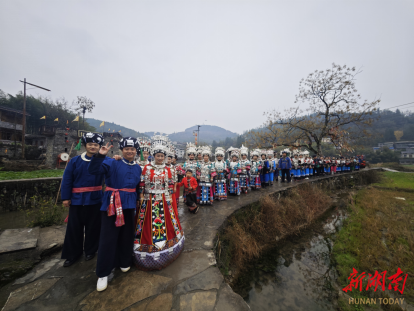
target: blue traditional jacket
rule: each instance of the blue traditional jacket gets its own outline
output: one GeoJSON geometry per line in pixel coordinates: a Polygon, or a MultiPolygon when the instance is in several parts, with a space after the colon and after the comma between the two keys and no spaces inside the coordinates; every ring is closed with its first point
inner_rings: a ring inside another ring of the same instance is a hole
{"type": "Polygon", "coordinates": [[[292,167],[291,161],[289,157],[282,157],[281,159],[280,157],[279,164],[279,168],[282,169],[291,169],[292,167]]]}
{"type": "MultiPolygon", "coordinates": [[[[103,174],[92,175],[88,171],[88,167],[91,162],[83,160],[81,156],[74,156],[69,162],[66,168],[62,179],[61,192],[61,196],[62,200],[71,200],[71,205],[94,205],[102,202],[103,194],[101,190],[97,191],[80,193],[72,193],[72,189],[75,188],[89,187],[102,186],[103,182],[103,174]]],[[[85,155],[85,159],[90,160],[92,159],[85,155]]]]}
{"type": "MultiPolygon", "coordinates": [[[[131,192],[119,191],[122,207],[124,209],[135,209],[138,198],[137,194],[139,191],[139,184],[141,180],[141,168],[138,164],[132,165],[128,165],[127,163],[131,164],[135,162],[130,162],[124,159],[120,160],[116,160],[105,157],[98,154],[92,158],[88,170],[90,174],[97,175],[104,174],[106,186],[116,189],[121,189],[125,188],[129,189],[136,188],[137,192],[131,192]]],[[[110,198],[113,191],[105,191],[102,202],[101,211],[106,211],[110,203],[110,198]]]]}

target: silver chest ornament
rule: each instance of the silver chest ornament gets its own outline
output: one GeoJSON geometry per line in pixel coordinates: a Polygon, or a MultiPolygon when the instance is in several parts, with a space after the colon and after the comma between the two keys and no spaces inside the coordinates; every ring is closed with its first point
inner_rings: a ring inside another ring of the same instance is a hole
{"type": "Polygon", "coordinates": [[[216,161],[215,164],[215,168],[217,172],[219,172],[223,171],[225,166],[223,161],[216,161]]]}

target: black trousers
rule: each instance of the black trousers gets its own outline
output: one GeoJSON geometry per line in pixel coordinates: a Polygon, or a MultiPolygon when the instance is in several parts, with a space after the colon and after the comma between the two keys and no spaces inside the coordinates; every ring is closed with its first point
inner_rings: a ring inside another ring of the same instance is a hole
{"type": "Polygon", "coordinates": [[[98,277],[105,277],[109,275],[114,268],[119,267],[125,268],[130,267],[132,263],[133,249],[135,234],[135,209],[124,209],[123,211],[125,224],[120,227],[115,227],[116,215],[108,216],[106,211],[101,212],[101,230],[99,248],[97,262],[96,273],[98,277]]]}
{"type": "Polygon", "coordinates": [[[193,207],[195,203],[196,204],[197,204],[197,200],[196,193],[187,193],[186,196],[186,205],[189,207],[193,207]]]}
{"type": "Polygon", "coordinates": [[[281,181],[284,182],[285,182],[285,178],[287,177],[287,181],[290,182],[291,180],[291,178],[290,169],[281,169],[281,181]]]}
{"type": "Polygon", "coordinates": [[[93,205],[71,205],[69,209],[69,215],[64,243],[62,253],[62,259],[73,260],[81,256],[84,251],[86,255],[93,255],[98,249],[101,224],[101,220],[100,211],[101,203],[93,205]]]}

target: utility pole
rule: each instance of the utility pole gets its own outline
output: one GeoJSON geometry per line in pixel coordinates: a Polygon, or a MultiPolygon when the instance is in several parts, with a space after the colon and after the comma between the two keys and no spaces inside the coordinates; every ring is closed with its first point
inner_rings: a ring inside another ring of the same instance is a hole
{"type": "Polygon", "coordinates": [[[23,112],[22,131],[22,153],[21,158],[24,159],[25,151],[25,136],[26,118],[26,84],[48,91],[50,91],[51,90],[26,82],[26,78],[24,78],[24,81],[18,80],[23,83],[24,83],[24,93],[23,112]]]}
{"type": "Polygon", "coordinates": [[[83,106],[83,130],[85,130],[84,123],[85,122],[85,118],[86,106],[83,106]]]}
{"type": "Polygon", "coordinates": [[[198,129],[193,131],[193,135],[196,136],[196,145],[198,145],[199,140],[200,142],[199,137],[199,133],[201,125],[195,125],[198,126],[198,129]],[[197,131],[197,135],[196,133],[197,131]]]}
{"type": "Polygon", "coordinates": [[[198,133],[198,140],[200,143],[200,139],[199,134],[201,125],[197,125],[198,127],[197,131],[198,133]]]}

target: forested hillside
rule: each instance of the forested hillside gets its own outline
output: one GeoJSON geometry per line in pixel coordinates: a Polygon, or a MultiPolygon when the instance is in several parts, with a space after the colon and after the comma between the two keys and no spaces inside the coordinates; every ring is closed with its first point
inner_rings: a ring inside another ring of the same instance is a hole
{"type": "Polygon", "coordinates": [[[372,126],[369,130],[373,136],[365,141],[367,145],[376,146],[380,142],[386,142],[397,141],[395,134],[396,131],[402,131],[402,135],[398,140],[414,140],[414,112],[401,112],[399,109],[394,112],[389,110],[383,110],[378,112],[379,119],[374,122],[372,126]]]}

